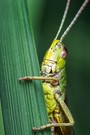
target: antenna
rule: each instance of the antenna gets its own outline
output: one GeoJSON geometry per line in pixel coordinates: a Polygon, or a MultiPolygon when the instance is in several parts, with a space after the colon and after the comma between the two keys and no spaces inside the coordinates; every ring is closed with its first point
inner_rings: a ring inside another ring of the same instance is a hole
{"type": "Polygon", "coordinates": [[[67,15],[70,3],[70,0],[67,0],[66,5],[64,12],[63,17],[61,22],[57,33],[55,37],[55,39],[57,39],[60,33],[64,23],[67,15]]]}
{"type": "Polygon", "coordinates": [[[77,13],[69,25],[63,34],[60,39],[60,42],[64,41],[63,40],[66,36],[70,30],[72,26],[73,26],[77,19],[80,15],[89,1],[90,0],[85,0],[81,6],[77,13]]]}

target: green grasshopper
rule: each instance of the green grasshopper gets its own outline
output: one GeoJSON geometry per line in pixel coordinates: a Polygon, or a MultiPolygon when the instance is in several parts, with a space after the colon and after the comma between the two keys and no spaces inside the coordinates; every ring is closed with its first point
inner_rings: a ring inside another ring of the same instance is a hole
{"type": "Polygon", "coordinates": [[[43,91],[45,96],[45,101],[48,114],[49,120],[50,123],[46,125],[42,125],[41,127],[33,127],[34,132],[35,131],[42,130],[46,128],[51,128],[52,134],[53,135],[73,135],[72,127],[74,124],[75,123],[71,113],[68,108],[65,99],[66,101],[66,90],[65,92],[66,86],[66,74],[65,69],[66,59],[68,52],[66,48],[64,46],[62,42],[65,37],[70,30],[73,25],[89,1],[90,0],[85,0],[77,13],[74,18],[69,25],[66,30],[61,37],[60,40],[57,39],[60,33],[64,23],[69,7],[70,3],[70,0],[67,0],[67,1],[63,17],[58,31],[55,38],[50,47],[46,53],[43,59],[41,67],[41,75],[43,76],[27,76],[19,78],[20,82],[22,80],[42,80],[43,91]]]}

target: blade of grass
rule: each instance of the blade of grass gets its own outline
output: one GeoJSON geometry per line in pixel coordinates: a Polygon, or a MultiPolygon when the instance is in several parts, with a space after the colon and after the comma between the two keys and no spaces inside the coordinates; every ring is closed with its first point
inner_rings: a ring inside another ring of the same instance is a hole
{"type": "MultiPolygon", "coordinates": [[[[4,124],[5,135],[31,135],[33,134],[32,127],[35,126],[39,126],[43,124],[48,123],[48,120],[45,106],[44,97],[40,81],[35,81],[23,83],[20,83],[18,80],[19,77],[27,75],[39,75],[39,69],[37,57],[34,40],[31,27],[30,19],[28,15],[28,9],[26,5],[27,5],[25,0],[14,0],[16,1],[11,0],[5,1],[7,0],[0,0],[1,1],[0,12],[1,19],[0,24],[0,74],[0,79],[1,85],[0,92],[2,111],[3,118],[4,124]]],[[[36,134],[42,135],[46,135],[50,134],[49,130],[45,130],[37,133],[36,134]]]]}
{"type": "Polygon", "coordinates": [[[3,122],[2,115],[1,102],[0,100],[0,135],[5,135],[4,130],[3,122]]]}

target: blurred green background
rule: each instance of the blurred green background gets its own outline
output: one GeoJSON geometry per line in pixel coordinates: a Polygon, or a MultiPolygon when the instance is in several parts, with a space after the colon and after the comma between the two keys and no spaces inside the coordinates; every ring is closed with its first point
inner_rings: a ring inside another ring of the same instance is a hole
{"type": "MultiPolygon", "coordinates": [[[[66,68],[67,72],[67,77],[68,87],[67,85],[68,93],[68,97],[69,107],[72,113],[75,120],[75,127],[74,125],[75,133],[77,135],[85,135],[90,134],[90,130],[88,129],[89,125],[90,117],[90,104],[89,106],[90,100],[90,53],[90,2],[71,30],[68,34],[63,42],[67,48],[69,52],[69,54],[67,60],[67,64],[66,68]]],[[[55,1],[49,0],[41,0],[35,1],[31,0],[30,8],[31,8],[30,12],[31,12],[33,31],[34,29],[35,41],[36,43],[38,56],[40,64],[46,51],[50,45],[56,34],[64,11],[66,0],[53,0],[55,1]]],[[[70,8],[64,25],[63,30],[64,31],[78,10],[84,0],[71,0],[70,8]]],[[[0,135],[4,135],[3,125],[2,121],[1,105],[0,107],[0,135]]]]}

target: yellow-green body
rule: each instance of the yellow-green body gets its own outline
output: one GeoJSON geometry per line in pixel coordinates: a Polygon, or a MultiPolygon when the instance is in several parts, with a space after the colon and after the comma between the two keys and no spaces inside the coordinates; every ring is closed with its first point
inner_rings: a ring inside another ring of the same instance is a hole
{"type": "MultiPolygon", "coordinates": [[[[59,98],[63,101],[65,101],[65,97],[66,91],[65,93],[66,85],[66,77],[65,68],[67,52],[65,48],[64,49],[64,45],[61,44],[59,40],[54,40],[50,47],[46,53],[43,60],[42,64],[41,69],[42,76],[47,77],[54,77],[58,79],[57,81],[51,80],[44,80],[42,84],[43,85],[43,89],[45,97],[45,101],[48,114],[50,123],[57,122],[55,123],[59,123],[68,122],[64,120],[63,113],[59,103],[58,102],[55,97],[55,94],[58,94],[59,98]]],[[[54,134],[61,135],[69,135],[67,129],[65,127],[61,127],[59,131],[54,131],[54,134]]]]}

